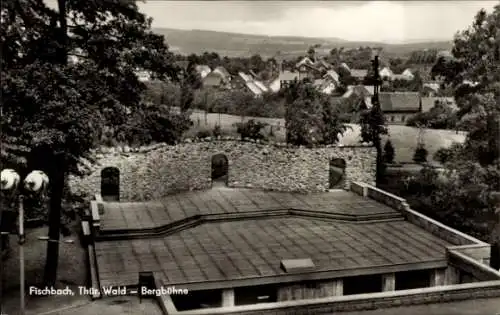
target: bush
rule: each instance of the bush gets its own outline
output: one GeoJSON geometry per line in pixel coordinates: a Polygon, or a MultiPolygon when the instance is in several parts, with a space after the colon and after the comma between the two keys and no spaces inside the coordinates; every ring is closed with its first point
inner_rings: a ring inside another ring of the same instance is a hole
{"type": "Polygon", "coordinates": [[[210,131],[208,130],[201,130],[197,132],[196,135],[197,138],[206,138],[211,136],[212,135],[210,131]]]}
{"type": "Polygon", "coordinates": [[[423,144],[419,144],[416,149],[413,157],[413,161],[417,163],[423,163],[427,161],[428,152],[423,144]]]}
{"type": "Polygon", "coordinates": [[[388,140],[385,145],[384,148],[384,159],[386,163],[392,163],[394,162],[395,154],[395,150],[390,140],[388,140]]]}
{"type": "Polygon", "coordinates": [[[215,137],[221,136],[222,135],[222,131],[220,125],[216,124],[212,131],[212,135],[215,137]]]}
{"type": "Polygon", "coordinates": [[[233,124],[237,127],[237,133],[241,135],[241,139],[248,138],[256,140],[265,140],[266,138],[261,132],[263,128],[267,126],[267,123],[257,122],[253,119],[252,119],[245,123],[237,123],[233,124]]]}

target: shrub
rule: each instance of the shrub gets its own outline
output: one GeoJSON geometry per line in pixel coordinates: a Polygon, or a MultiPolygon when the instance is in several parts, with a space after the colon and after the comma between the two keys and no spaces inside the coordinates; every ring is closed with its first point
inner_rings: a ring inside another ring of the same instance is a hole
{"type": "Polygon", "coordinates": [[[423,144],[419,144],[416,149],[413,157],[413,161],[417,163],[423,163],[427,161],[427,158],[428,152],[423,144]]]}
{"type": "Polygon", "coordinates": [[[204,138],[209,137],[211,136],[211,132],[208,130],[201,130],[197,132],[196,135],[197,138],[204,138]]]}
{"type": "Polygon", "coordinates": [[[384,148],[384,159],[386,163],[392,163],[394,162],[395,154],[395,150],[390,140],[388,140],[385,145],[384,148]]]}
{"type": "Polygon", "coordinates": [[[261,132],[263,128],[268,125],[265,123],[259,122],[252,119],[245,123],[237,123],[233,124],[237,127],[237,133],[241,135],[241,139],[248,138],[256,140],[263,140],[266,138],[261,132]]]}
{"type": "Polygon", "coordinates": [[[222,135],[222,131],[220,125],[216,124],[212,131],[212,135],[215,137],[221,136],[222,135]]]}

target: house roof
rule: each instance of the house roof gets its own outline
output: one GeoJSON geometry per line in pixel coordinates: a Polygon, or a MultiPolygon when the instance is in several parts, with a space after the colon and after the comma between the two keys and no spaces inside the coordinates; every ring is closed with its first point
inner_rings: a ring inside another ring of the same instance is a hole
{"type": "Polygon", "coordinates": [[[378,94],[382,111],[387,112],[418,112],[420,108],[420,96],[418,92],[382,92],[378,94]]]}
{"type": "Polygon", "coordinates": [[[245,83],[246,87],[255,95],[260,95],[264,92],[254,81],[250,81],[245,83]]]}
{"type": "Polygon", "coordinates": [[[299,78],[299,74],[298,72],[284,71],[280,73],[279,78],[280,81],[292,81],[296,79],[298,80],[299,78]]]}
{"type": "Polygon", "coordinates": [[[351,76],[357,78],[364,78],[368,74],[368,70],[358,69],[351,69],[350,72],[351,76]]]}
{"type": "Polygon", "coordinates": [[[406,69],[402,72],[402,76],[403,75],[413,76],[413,73],[411,69],[408,68],[406,69]]]}
{"type": "Polygon", "coordinates": [[[347,191],[340,191],[307,195],[240,189],[227,189],[183,193],[171,196],[159,201],[139,203],[104,203],[104,213],[101,218],[101,232],[110,235],[118,229],[143,229],[168,225],[197,215],[214,216],[225,221],[208,221],[195,226],[191,225],[160,236],[125,240],[112,240],[108,237],[96,239],[95,247],[101,286],[136,284],[138,271],[146,269],[153,272],[164,285],[181,285],[189,290],[244,285],[278,282],[293,282],[305,277],[315,277],[321,279],[371,273],[383,273],[388,268],[402,270],[439,268],[447,266],[446,247],[449,243],[405,220],[401,213],[375,201],[347,191]],[[282,259],[309,259],[313,260],[316,270],[288,274],[279,267],[282,259]],[[267,218],[257,219],[254,214],[259,211],[265,211],[267,218]],[[305,214],[312,212],[325,217],[320,219],[305,214]],[[297,209],[287,215],[280,213],[289,208],[297,209]],[[326,219],[329,215],[338,219],[326,219]],[[240,220],[229,219],[238,216],[240,220]]]}
{"type": "Polygon", "coordinates": [[[381,74],[386,73],[386,75],[391,76],[393,75],[393,71],[389,68],[388,67],[384,67],[383,69],[378,72],[381,74]]]}
{"type": "Polygon", "coordinates": [[[427,83],[423,83],[423,87],[426,87],[431,89],[436,92],[439,91],[440,87],[440,84],[435,82],[425,82],[427,83]]]}
{"type": "Polygon", "coordinates": [[[268,89],[262,82],[258,80],[255,80],[253,81],[256,86],[261,90],[264,92],[267,92],[268,90],[268,89]]]}
{"type": "Polygon", "coordinates": [[[230,73],[223,67],[221,66],[219,66],[215,68],[212,72],[220,73],[225,79],[226,77],[226,79],[231,77],[230,73]]]}
{"type": "Polygon", "coordinates": [[[246,82],[249,82],[253,80],[253,78],[249,75],[243,72],[239,72],[238,75],[241,78],[246,82]]]}
{"type": "Polygon", "coordinates": [[[299,67],[302,65],[307,65],[311,66],[315,63],[308,57],[305,57],[299,61],[299,62],[294,66],[299,67]]]}
{"type": "Polygon", "coordinates": [[[360,97],[372,96],[374,93],[374,88],[373,86],[363,85],[358,85],[354,86],[348,86],[347,91],[342,96],[343,98],[347,98],[353,95],[362,96],[360,97]]]}
{"type": "Polygon", "coordinates": [[[413,78],[408,75],[404,74],[395,74],[390,78],[393,80],[410,80],[413,78]]]}
{"type": "Polygon", "coordinates": [[[326,74],[325,73],[324,78],[329,78],[336,82],[339,82],[339,75],[336,71],[332,70],[328,70],[326,74]]]}
{"type": "Polygon", "coordinates": [[[349,66],[345,63],[341,63],[341,65],[340,66],[350,71],[351,70],[349,66]]]}

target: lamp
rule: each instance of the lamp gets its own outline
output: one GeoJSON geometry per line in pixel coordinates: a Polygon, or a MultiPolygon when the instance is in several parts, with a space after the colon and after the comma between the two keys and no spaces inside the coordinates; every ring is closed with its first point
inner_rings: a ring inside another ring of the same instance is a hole
{"type": "MultiPolygon", "coordinates": [[[[18,217],[19,227],[18,232],[20,275],[20,314],[25,315],[25,279],[24,256],[24,250],[23,246],[25,241],[24,228],[24,192],[32,196],[40,196],[46,192],[49,182],[49,178],[44,172],[37,170],[30,172],[24,179],[22,187],[20,187],[21,177],[14,169],[5,169],[0,172],[0,187],[3,192],[12,194],[10,195],[18,198],[18,217]]],[[[1,258],[0,260],[0,301],[2,297],[3,281],[3,263],[1,258]]],[[[2,307],[0,302],[0,315],[2,312],[2,307]]]]}

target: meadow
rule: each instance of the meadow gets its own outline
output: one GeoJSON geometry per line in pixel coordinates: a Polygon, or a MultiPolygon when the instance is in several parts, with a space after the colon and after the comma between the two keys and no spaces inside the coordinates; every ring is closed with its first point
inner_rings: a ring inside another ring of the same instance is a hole
{"type": "MultiPolygon", "coordinates": [[[[199,130],[212,130],[216,124],[220,124],[223,134],[237,136],[235,123],[254,119],[268,124],[264,132],[266,136],[276,141],[285,141],[285,123],[284,119],[274,118],[250,117],[244,117],[224,114],[210,113],[206,114],[202,111],[194,111],[191,117],[194,123],[193,128],[185,134],[185,138],[194,137],[199,130]],[[271,129],[273,136],[269,136],[271,129]]],[[[389,137],[395,149],[395,162],[404,163],[412,162],[413,155],[418,142],[419,132],[419,128],[397,125],[389,125],[389,135],[383,137],[386,141],[389,137]]],[[[429,153],[428,160],[433,161],[433,156],[436,151],[443,147],[448,147],[455,142],[464,142],[466,134],[462,132],[457,132],[450,130],[425,129],[422,136],[424,144],[429,153]]],[[[348,124],[348,129],[341,137],[340,143],[344,145],[355,145],[360,143],[360,125],[348,124]]]]}

